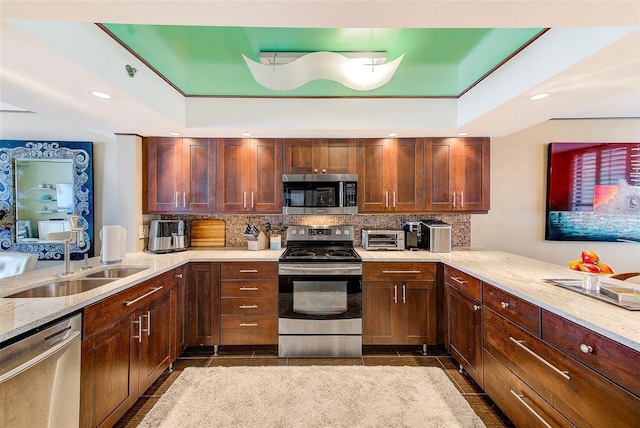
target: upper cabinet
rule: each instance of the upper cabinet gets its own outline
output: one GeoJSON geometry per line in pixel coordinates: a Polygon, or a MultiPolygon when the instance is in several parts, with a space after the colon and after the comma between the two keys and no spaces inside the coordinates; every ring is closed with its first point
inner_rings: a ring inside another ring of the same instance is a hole
{"type": "Polygon", "coordinates": [[[356,173],[356,143],[355,139],[325,139],[304,138],[300,139],[286,139],[284,142],[284,174],[303,174],[320,173],[343,174],[352,174],[356,173]]]}
{"type": "Polygon", "coordinates": [[[143,161],[147,168],[147,173],[144,177],[143,186],[143,192],[146,196],[143,200],[143,212],[148,213],[194,213],[215,211],[216,186],[215,182],[216,172],[216,139],[171,138],[157,137],[143,138],[143,161]]]}
{"type": "Polygon", "coordinates": [[[220,212],[282,213],[282,141],[277,139],[220,139],[218,143],[218,202],[217,207],[220,212]]]}
{"type": "Polygon", "coordinates": [[[358,140],[357,145],[358,199],[359,213],[402,212],[416,212],[423,211],[424,199],[423,191],[424,187],[423,180],[424,171],[423,164],[423,138],[408,138],[404,139],[374,139],[358,140]]]}
{"type": "Polygon", "coordinates": [[[464,211],[487,211],[489,207],[489,138],[433,138],[425,140],[425,164],[427,172],[425,183],[426,200],[425,211],[437,212],[464,211]]]}

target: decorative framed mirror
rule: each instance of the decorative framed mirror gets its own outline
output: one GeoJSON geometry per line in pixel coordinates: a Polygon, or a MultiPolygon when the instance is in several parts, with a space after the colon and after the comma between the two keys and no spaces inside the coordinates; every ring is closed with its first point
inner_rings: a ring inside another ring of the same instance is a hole
{"type": "Polygon", "coordinates": [[[77,260],[94,255],[93,182],[92,142],[25,141],[9,140],[0,140],[0,249],[5,250],[35,253],[40,260],[64,260],[64,242],[60,239],[69,228],[68,215],[79,215],[78,226],[84,229],[82,245],[71,244],[71,260],[77,260]]]}

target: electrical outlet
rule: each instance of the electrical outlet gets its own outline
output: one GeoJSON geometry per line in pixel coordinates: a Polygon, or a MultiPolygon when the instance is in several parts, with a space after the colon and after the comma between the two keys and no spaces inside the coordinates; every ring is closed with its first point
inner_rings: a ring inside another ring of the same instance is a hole
{"type": "Polygon", "coordinates": [[[148,238],[149,232],[149,226],[147,225],[143,225],[139,226],[139,239],[141,239],[148,238]]]}

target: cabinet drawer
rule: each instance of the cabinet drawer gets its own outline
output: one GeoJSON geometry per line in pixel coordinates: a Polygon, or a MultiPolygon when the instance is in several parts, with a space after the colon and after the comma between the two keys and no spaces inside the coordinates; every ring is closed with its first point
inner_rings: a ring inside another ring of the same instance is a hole
{"type": "Polygon", "coordinates": [[[591,368],[637,395],[640,396],[640,372],[638,366],[640,359],[640,353],[633,350],[601,335],[545,310],[542,310],[542,339],[591,368]]]}
{"type": "Polygon", "coordinates": [[[482,301],[482,294],[481,281],[474,277],[449,266],[445,265],[444,268],[444,281],[448,284],[462,291],[478,301],[482,301]]]}
{"type": "Polygon", "coordinates": [[[230,279],[278,279],[278,263],[272,262],[221,262],[221,280],[230,279]]]}
{"type": "Polygon", "coordinates": [[[278,284],[277,280],[265,279],[260,280],[244,281],[221,281],[221,297],[277,297],[278,289],[278,284]]]}
{"type": "Polygon", "coordinates": [[[221,298],[221,315],[277,315],[278,311],[278,298],[262,297],[235,297],[231,298],[221,298]]]}
{"type": "Polygon", "coordinates": [[[540,337],[540,308],[535,305],[488,284],[484,284],[483,297],[483,304],[505,317],[527,331],[539,337],[540,337]]]}
{"type": "MultiPolygon", "coordinates": [[[[577,426],[640,426],[640,399],[597,373],[535,337],[486,307],[483,312],[485,332],[484,339],[484,347],[509,369],[568,419],[577,426]]],[[[485,372],[485,382],[491,376],[490,372],[485,372]]]]}
{"type": "Polygon", "coordinates": [[[575,427],[547,402],[502,364],[490,353],[484,350],[484,368],[488,375],[485,381],[484,390],[517,427],[523,428],[552,426],[557,427],[575,427]]]}
{"type": "Polygon", "coordinates": [[[269,345],[278,343],[278,319],[277,315],[248,315],[244,316],[221,316],[221,345],[269,345]]]}
{"type": "Polygon", "coordinates": [[[170,291],[175,284],[175,271],[170,271],[156,277],[129,288],[86,307],[84,310],[83,323],[83,336],[87,336],[112,323],[114,319],[118,319],[127,314],[132,312],[156,298],[170,291]]]}
{"type": "Polygon", "coordinates": [[[390,280],[397,279],[436,280],[436,263],[418,263],[396,262],[389,263],[387,262],[367,262],[363,264],[363,280],[390,280]]]}

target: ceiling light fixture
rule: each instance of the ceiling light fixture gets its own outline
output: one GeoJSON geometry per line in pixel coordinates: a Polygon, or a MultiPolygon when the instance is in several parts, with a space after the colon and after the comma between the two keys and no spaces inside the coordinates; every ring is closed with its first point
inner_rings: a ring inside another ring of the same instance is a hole
{"type": "Polygon", "coordinates": [[[534,101],[543,99],[549,96],[549,94],[547,93],[539,93],[541,94],[537,94],[530,97],[530,100],[534,101]]]}
{"type": "Polygon", "coordinates": [[[250,137],[251,135],[251,133],[247,132],[242,132],[241,135],[242,136],[246,137],[250,137]]]}
{"type": "Polygon", "coordinates": [[[168,135],[175,136],[180,136],[181,134],[177,132],[175,132],[171,131],[173,132],[168,132],[168,135]]]}
{"type": "Polygon", "coordinates": [[[104,92],[98,91],[90,91],[90,95],[91,94],[96,97],[103,99],[110,99],[111,97],[110,95],[104,92]]]}
{"type": "Polygon", "coordinates": [[[322,79],[333,80],[351,89],[365,91],[376,89],[386,84],[391,80],[405,54],[386,64],[386,52],[346,52],[340,53],[323,51],[307,53],[301,52],[261,52],[261,63],[256,62],[242,55],[255,80],[264,87],[275,90],[284,91],[292,90],[312,81],[322,79]]]}
{"type": "Polygon", "coordinates": [[[456,135],[458,136],[466,136],[470,133],[466,132],[461,132],[456,135]]]}
{"type": "Polygon", "coordinates": [[[391,137],[395,137],[399,134],[395,132],[391,132],[393,133],[389,133],[388,136],[391,137]]]}

